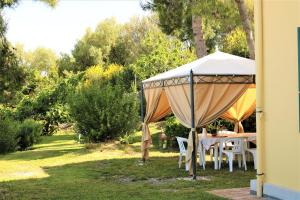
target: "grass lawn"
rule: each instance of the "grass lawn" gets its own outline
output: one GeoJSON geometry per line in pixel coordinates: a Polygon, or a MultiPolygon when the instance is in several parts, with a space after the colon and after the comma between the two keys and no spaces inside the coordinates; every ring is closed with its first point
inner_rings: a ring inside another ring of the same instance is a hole
{"type": "Polygon", "coordinates": [[[161,150],[155,145],[159,142],[154,127],[153,147],[150,152],[151,158],[145,165],[141,166],[139,161],[141,156],[140,149],[140,131],[135,134],[135,143],[128,145],[122,145],[117,142],[110,142],[99,145],[88,145],[78,144],[75,140],[74,134],[70,132],[62,132],[56,135],[49,137],[43,137],[42,143],[34,146],[33,150],[18,152],[0,156],[0,199],[96,199],[181,199],[223,199],[207,193],[206,191],[221,188],[246,187],[249,186],[250,180],[255,178],[255,172],[253,169],[253,163],[247,167],[250,169],[246,172],[240,169],[235,168],[233,173],[229,173],[227,166],[223,169],[218,171],[213,170],[213,164],[209,163],[205,171],[198,167],[197,175],[206,177],[210,180],[191,181],[179,180],[176,178],[186,177],[187,173],[183,169],[178,169],[178,153],[174,151],[161,150]]]}

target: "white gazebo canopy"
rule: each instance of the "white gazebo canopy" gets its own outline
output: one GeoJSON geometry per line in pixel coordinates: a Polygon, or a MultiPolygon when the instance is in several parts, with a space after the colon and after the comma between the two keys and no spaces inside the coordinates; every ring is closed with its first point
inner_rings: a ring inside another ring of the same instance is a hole
{"type": "Polygon", "coordinates": [[[255,75],[255,61],[253,60],[217,51],[217,52],[196,60],[190,63],[181,66],[163,73],[157,75],[148,79],[144,80],[143,83],[155,81],[171,79],[173,78],[189,76],[191,69],[194,75],[255,75]]]}

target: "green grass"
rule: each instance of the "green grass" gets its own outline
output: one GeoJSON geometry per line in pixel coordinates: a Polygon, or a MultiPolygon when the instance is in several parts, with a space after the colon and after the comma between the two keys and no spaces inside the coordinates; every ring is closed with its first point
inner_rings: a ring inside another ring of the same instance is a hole
{"type": "MultiPolygon", "coordinates": [[[[42,143],[34,146],[33,150],[8,154],[0,156],[0,199],[102,199],[202,199],[223,199],[212,195],[206,191],[221,188],[248,187],[251,179],[255,178],[255,171],[249,166],[250,169],[246,172],[235,168],[233,173],[229,173],[227,168],[217,171],[213,169],[213,164],[209,163],[205,171],[199,167],[197,171],[197,175],[207,177],[211,180],[193,181],[178,180],[179,177],[186,177],[187,173],[182,169],[177,168],[178,155],[177,151],[160,150],[157,146],[158,138],[156,132],[158,131],[152,127],[154,134],[154,145],[150,152],[150,160],[144,165],[140,165],[140,142],[129,145],[122,145],[117,142],[108,142],[104,144],[84,146],[86,145],[76,143],[74,134],[68,133],[62,133],[49,137],[43,137],[42,143]]],[[[135,141],[140,141],[140,132],[135,135],[135,141]]]]}

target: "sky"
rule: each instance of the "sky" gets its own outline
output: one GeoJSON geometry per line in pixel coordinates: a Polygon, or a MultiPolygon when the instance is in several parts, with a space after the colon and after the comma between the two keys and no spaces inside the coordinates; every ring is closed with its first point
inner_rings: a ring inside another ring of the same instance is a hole
{"type": "Polygon", "coordinates": [[[45,4],[37,1],[27,0],[21,0],[19,4],[14,8],[9,8],[4,10],[4,16],[8,24],[7,38],[13,44],[20,43],[24,45],[25,50],[33,50],[38,47],[44,47],[53,49],[56,53],[70,53],[77,41],[84,35],[85,31],[88,27],[94,29],[99,22],[107,18],[114,17],[121,23],[128,22],[132,16],[150,14],[141,9],[139,0],[59,0],[58,4],[54,9],[45,4]]]}

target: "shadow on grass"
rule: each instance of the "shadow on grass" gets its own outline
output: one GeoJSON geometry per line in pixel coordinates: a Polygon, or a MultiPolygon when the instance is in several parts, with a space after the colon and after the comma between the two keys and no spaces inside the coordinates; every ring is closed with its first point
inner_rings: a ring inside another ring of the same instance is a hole
{"type": "Polygon", "coordinates": [[[233,173],[228,172],[228,167],[221,170],[212,170],[213,163],[208,162],[207,168],[204,172],[199,166],[196,175],[208,177],[211,180],[193,181],[189,181],[177,180],[178,177],[187,177],[187,173],[183,169],[178,169],[177,161],[179,157],[153,157],[142,166],[138,158],[114,159],[84,162],[75,164],[69,164],[61,166],[47,167],[42,169],[50,176],[46,178],[32,179],[4,182],[0,182],[0,199],[31,199],[134,199],[221,199],[207,193],[204,191],[215,189],[223,188],[244,187],[249,186],[250,179],[255,178],[255,171],[252,169],[245,171],[234,169],[233,173]]]}
{"type": "Polygon", "coordinates": [[[22,160],[26,161],[51,158],[62,156],[65,154],[67,154],[71,153],[77,155],[81,155],[86,154],[86,150],[82,148],[71,148],[69,149],[61,149],[45,150],[41,150],[37,151],[31,150],[20,152],[17,153],[19,154],[12,154],[8,156],[3,157],[3,160],[22,160]]]}
{"type": "Polygon", "coordinates": [[[66,141],[74,140],[76,139],[76,135],[74,134],[55,134],[51,136],[42,136],[42,141],[38,144],[44,144],[55,143],[57,142],[62,143],[66,141]]]}

